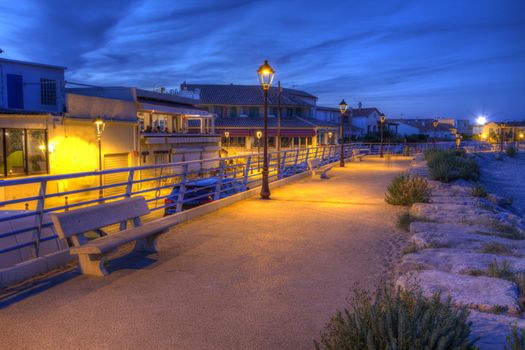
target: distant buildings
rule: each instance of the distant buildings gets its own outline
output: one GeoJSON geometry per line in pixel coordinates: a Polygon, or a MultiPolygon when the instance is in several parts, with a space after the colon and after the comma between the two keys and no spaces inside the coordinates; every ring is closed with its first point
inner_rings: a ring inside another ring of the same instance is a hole
{"type": "Polygon", "coordinates": [[[525,142],[525,120],[521,121],[497,122],[490,122],[485,124],[481,126],[477,126],[475,130],[475,135],[481,139],[486,141],[493,142],[514,142],[512,141],[525,142]]]}
{"type": "Polygon", "coordinates": [[[393,121],[397,123],[397,135],[404,137],[408,136],[419,135],[431,138],[435,137],[441,139],[452,140],[456,138],[452,132],[453,125],[439,121],[437,127],[434,127],[433,123],[434,119],[394,119],[393,121]]]}

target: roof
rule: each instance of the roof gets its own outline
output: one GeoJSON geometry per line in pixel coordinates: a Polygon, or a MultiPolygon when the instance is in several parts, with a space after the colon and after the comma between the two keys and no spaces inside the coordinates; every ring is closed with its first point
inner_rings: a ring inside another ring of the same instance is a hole
{"type": "Polygon", "coordinates": [[[58,113],[47,112],[43,111],[31,111],[27,110],[9,109],[1,109],[0,107],[0,114],[5,115],[47,115],[58,115],[58,113]]]}
{"type": "MultiPolygon", "coordinates": [[[[215,119],[215,126],[218,128],[260,128],[264,127],[264,117],[220,117],[215,119]]],[[[337,124],[309,118],[295,117],[281,117],[281,128],[304,128],[327,127],[338,127],[337,124]]],[[[268,125],[271,129],[277,127],[277,118],[268,118],[268,125]]]]}
{"type": "Polygon", "coordinates": [[[433,123],[434,119],[390,119],[389,121],[397,122],[398,123],[408,125],[417,129],[422,133],[429,132],[448,132],[455,127],[449,124],[439,123],[435,129],[433,123]]]}
{"type": "Polygon", "coordinates": [[[376,112],[377,114],[381,114],[381,113],[378,109],[374,107],[369,107],[371,108],[353,108],[351,109],[352,117],[367,117],[373,113],[376,112]]]}
{"type": "MultiPolygon", "coordinates": [[[[180,90],[200,90],[200,100],[199,104],[204,105],[231,105],[254,106],[260,106],[264,105],[264,98],[263,91],[259,85],[237,85],[189,84],[183,83],[180,90]]],[[[281,95],[281,106],[311,107],[313,104],[307,102],[302,98],[311,98],[316,99],[316,97],[303,91],[291,89],[283,88],[281,95]]],[[[278,87],[271,87],[269,92],[268,101],[269,105],[278,105],[278,87]]]]}
{"type": "Polygon", "coordinates": [[[17,64],[25,65],[42,67],[52,69],[65,70],[66,68],[67,67],[54,65],[40,63],[32,62],[17,60],[10,59],[0,58],[0,62],[3,62],[17,64]]]}
{"type": "Polygon", "coordinates": [[[140,101],[143,100],[163,102],[181,104],[192,106],[196,105],[199,101],[192,99],[188,98],[179,96],[174,94],[170,94],[152,91],[136,88],[137,99],[140,101]]]}
{"type": "Polygon", "coordinates": [[[500,125],[503,124],[504,126],[511,127],[525,127],[525,120],[521,120],[523,121],[515,121],[501,122],[497,123],[500,125]]]}

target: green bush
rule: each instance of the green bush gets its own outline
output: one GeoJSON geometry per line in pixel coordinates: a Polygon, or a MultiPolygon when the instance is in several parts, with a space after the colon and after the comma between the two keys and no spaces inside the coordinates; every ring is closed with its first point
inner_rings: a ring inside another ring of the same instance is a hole
{"type": "Polygon", "coordinates": [[[525,330],[523,329],[519,329],[515,324],[512,329],[511,335],[507,336],[507,343],[504,348],[506,350],[525,350],[525,330]]]}
{"type": "Polygon", "coordinates": [[[431,192],[427,181],[421,177],[414,177],[402,174],[393,179],[392,183],[388,187],[385,196],[385,200],[388,204],[395,205],[411,205],[418,202],[426,203],[430,200],[431,192]]]}
{"type": "Polygon", "coordinates": [[[507,148],[506,149],[505,151],[507,156],[511,157],[515,157],[515,156],[517,152],[515,148],[511,146],[507,148]]]}
{"type": "Polygon", "coordinates": [[[476,197],[485,198],[486,198],[488,194],[486,190],[480,183],[476,183],[472,188],[471,190],[471,194],[476,197]]]}
{"type": "Polygon", "coordinates": [[[430,175],[432,179],[444,182],[448,182],[459,179],[472,180],[476,181],[479,179],[480,173],[479,165],[472,159],[467,156],[464,150],[435,150],[427,150],[424,155],[428,165],[430,175]]]}
{"type": "Polygon", "coordinates": [[[384,286],[379,288],[373,298],[368,291],[363,290],[355,292],[350,309],[338,311],[328,324],[319,342],[313,341],[317,349],[336,350],[398,350],[421,349],[429,350],[438,349],[476,349],[473,341],[469,340],[470,329],[471,325],[467,320],[469,312],[466,308],[457,308],[452,305],[450,298],[443,302],[438,293],[431,298],[425,298],[419,289],[405,291],[384,286]]]}

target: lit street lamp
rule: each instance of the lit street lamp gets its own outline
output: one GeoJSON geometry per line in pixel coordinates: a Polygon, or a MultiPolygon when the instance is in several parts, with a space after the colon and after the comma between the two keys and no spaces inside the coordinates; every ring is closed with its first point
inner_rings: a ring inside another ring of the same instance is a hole
{"type": "Polygon", "coordinates": [[[434,145],[436,148],[436,131],[439,124],[439,121],[436,119],[433,120],[434,134],[434,145]]]}
{"type": "Polygon", "coordinates": [[[259,77],[259,81],[262,88],[264,92],[264,132],[263,155],[263,164],[262,179],[261,194],[260,192],[261,199],[270,199],[269,179],[268,158],[268,92],[271,86],[275,73],[273,69],[269,64],[267,60],[262,64],[257,71],[259,77]]]}
{"type": "MultiPolygon", "coordinates": [[[[104,120],[100,117],[97,117],[94,122],[96,129],[96,133],[98,148],[98,170],[102,172],[102,157],[101,142],[101,138],[102,134],[105,129],[106,122],[105,124],[104,120]]],[[[102,180],[102,176],[100,173],[99,178],[99,198],[103,198],[102,180]]]]}
{"type": "Polygon", "coordinates": [[[383,158],[383,129],[386,119],[385,115],[382,113],[380,116],[380,138],[380,157],[383,158]]]}
{"type": "Polygon", "coordinates": [[[224,135],[227,140],[227,150],[229,156],[230,141],[229,136],[230,138],[230,133],[229,131],[225,131],[224,134],[224,135]]]}
{"type": "Polygon", "coordinates": [[[333,134],[332,132],[328,132],[328,138],[329,136],[328,144],[331,145],[332,143],[332,138],[333,134]]]}
{"type": "Polygon", "coordinates": [[[344,153],[344,116],[348,107],[348,106],[344,99],[340,102],[339,107],[341,115],[340,120],[340,167],[344,167],[345,166],[344,153]]]}

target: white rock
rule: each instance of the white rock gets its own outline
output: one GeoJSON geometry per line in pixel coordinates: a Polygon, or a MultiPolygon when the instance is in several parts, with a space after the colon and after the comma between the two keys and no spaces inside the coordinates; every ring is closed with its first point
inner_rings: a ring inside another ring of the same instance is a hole
{"type": "Polygon", "coordinates": [[[404,255],[399,266],[400,272],[407,272],[413,270],[437,270],[459,274],[466,274],[470,271],[478,270],[479,271],[486,271],[489,265],[495,261],[501,265],[504,260],[508,262],[510,270],[516,272],[521,272],[525,271],[525,259],[509,256],[503,256],[499,255],[474,252],[466,249],[426,249],[416,253],[404,255]]]}
{"type": "Polygon", "coordinates": [[[419,286],[425,296],[430,297],[436,293],[441,293],[443,298],[450,296],[455,304],[477,309],[484,311],[491,311],[495,308],[503,308],[509,312],[516,313],[520,310],[517,301],[518,295],[518,291],[517,287],[514,283],[500,279],[485,277],[477,277],[465,275],[460,275],[434,270],[428,270],[424,271],[410,272],[399,277],[396,283],[399,287],[406,288],[415,284],[419,286]]]}
{"type": "Polygon", "coordinates": [[[503,349],[506,342],[506,338],[511,332],[513,324],[520,328],[525,329],[525,320],[518,318],[501,315],[483,313],[473,310],[469,317],[469,321],[472,322],[471,335],[471,339],[480,338],[475,344],[482,350],[499,350],[503,349]]]}

